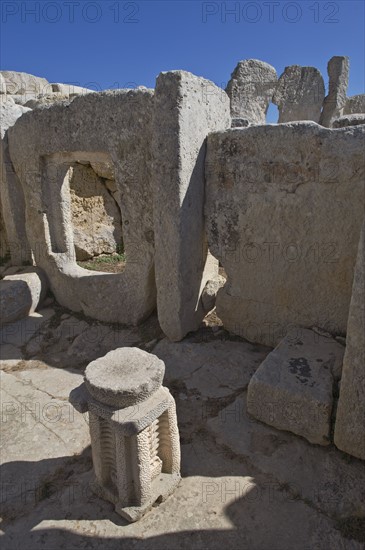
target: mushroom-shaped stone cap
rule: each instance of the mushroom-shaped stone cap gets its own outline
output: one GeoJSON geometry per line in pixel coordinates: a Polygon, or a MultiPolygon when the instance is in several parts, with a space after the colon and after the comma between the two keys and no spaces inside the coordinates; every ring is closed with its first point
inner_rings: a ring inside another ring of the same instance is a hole
{"type": "Polygon", "coordinates": [[[103,357],[91,362],[87,367],[85,373],[85,384],[92,397],[100,402],[116,408],[124,408],[143,401],[152,395],[161,386],[165,370],[164,362],[154,355],[133,347],[127,347],[114,350],[108,353],[103,357]]]}

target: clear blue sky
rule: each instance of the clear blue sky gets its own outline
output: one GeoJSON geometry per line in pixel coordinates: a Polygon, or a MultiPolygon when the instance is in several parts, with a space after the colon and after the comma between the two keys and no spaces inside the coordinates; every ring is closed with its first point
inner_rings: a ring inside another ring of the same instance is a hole
{"type": "Polygon", "coordinates": [[[85,0],[44,0],[33,1],[1,0],[1,69],[23,71],[47,78],[51,82],[69,82],[100,89],[115,87],[154,86],[155,78],[160,71],[183,68],[224,86],[238,61],[247,58],[257,58],[272,64],[280,74],[287,65],[296,64],[319,67],[327,83],[327,62],[334,55],[349,55],[351,63],[349,95],[364,93],[364,2],[347,0],[334,2],[307,0],[293,2],[279,1],[203,2],[198,0],[170,1],[139,0],[135,1],[102,0],[97,2],[85,0]]]}

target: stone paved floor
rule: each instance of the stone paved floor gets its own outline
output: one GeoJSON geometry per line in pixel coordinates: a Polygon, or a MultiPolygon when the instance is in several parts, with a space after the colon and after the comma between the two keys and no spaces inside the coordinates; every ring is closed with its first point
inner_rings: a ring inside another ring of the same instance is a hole
{"type": "Polygon", "coordinates": [[[221,327],[206,327],[177,344],[165,340],[154,316],[138,328],[109,326],[71,313],[50,303],[48,308],[22,322],[4,327],[1,333],[1,390],[2,412],[1,463],[2,549],[128,549],[221,549],[223,545],[233,549],[248,550],[359,550],[364,548],[363,521],[357,518],[365,516],[365,465],[331,447],[312,446],[303,439],[268,427],[247,417],[245,404],[247,383],[270,349],[231,337],[221,327]],[[134,345],[155,353],[166,362],[165,384],[176,398],[182,453],[182,481],[174,495],[135,524],[128,524],[114,512],[112,505],[92,494],[92,469],[87,417],[76,412],[68,403],[68,393],[82,381],[82,372],[88,362],[110,350],[125,345],[134,345]]]}

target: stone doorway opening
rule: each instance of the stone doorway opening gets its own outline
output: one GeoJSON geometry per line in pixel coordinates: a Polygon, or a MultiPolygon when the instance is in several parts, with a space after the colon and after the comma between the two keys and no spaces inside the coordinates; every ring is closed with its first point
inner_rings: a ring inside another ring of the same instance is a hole
{"type": "Polygon", "coordinates": [[[116,186],[114,166],[107,158],[104,162],[84,161],[72,163],[67,174],[70,189],[71,213],[76,261],[81,267],[91,270],[109,272],[119,272],[125,268],[125,258],[122,228],[122,219],[120,197],[116,186]]]}

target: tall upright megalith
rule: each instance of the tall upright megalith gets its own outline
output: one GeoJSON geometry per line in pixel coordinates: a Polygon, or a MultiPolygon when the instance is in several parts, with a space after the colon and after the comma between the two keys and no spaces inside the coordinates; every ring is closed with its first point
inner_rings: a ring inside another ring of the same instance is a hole
{"type": "Polygon", "coordinates": [[[354,456],[365,460],[365,244],[364,240],[365,226],[364,222],[360,239],[357,260],[355,270],[352,295],[347,330],[347,343],[344,360],[335,428],[334,441],[338,448],[354,456]]]}
{"type": "Polygon", "coordinates": [[[313,67],[304,67],[297,65],[293,65],[285,68],[284,72],[280,77],[273,98],[273,103],[278,106],[279,112],[279,123],[307,120],[319,122],[323,100],[325,95],[325,90],[323,78],[319,70],[313,67]]]}
{"type": "Polygon", "coordinates": [[[334,56],[329,60],[327,68],[329,79],[329,90],[323,104],[323,108],[320,120],[320,124],[326,127],[331,127],[333,120],[341,116],[347,101],[347,91],[349,79],[349,58],[345,56],[334,56]]]}
{"type": "Polygon", "coordinates": [[[174,341],[182,339],[188,332],[196,329],[204,316],[204,310],[200,298],[206,282],[217,274],[218,262],[209,255],[205,236],[203,208],[204,201],[206,137],[210,132],[230,128],[230,108],[228,94],[211,82],[184,71],[173,71],[159,74],[156,82],[152,153],[153,158],[152,185],[154,200],[155,260],[158,317],[162,328],[167,336],[174,341]]]}
{"type": "Polygon", "coordinates": [[[265,62],[254,59],[247,59],[239,62],[233,72],[227,86],[226,91],[230,98],[231,106],[231,114],[233,118],[240,118],[247,119],[250,124],[265,124],[267,111],[277,84],[277,74],[275,68],[265,62]]]}

